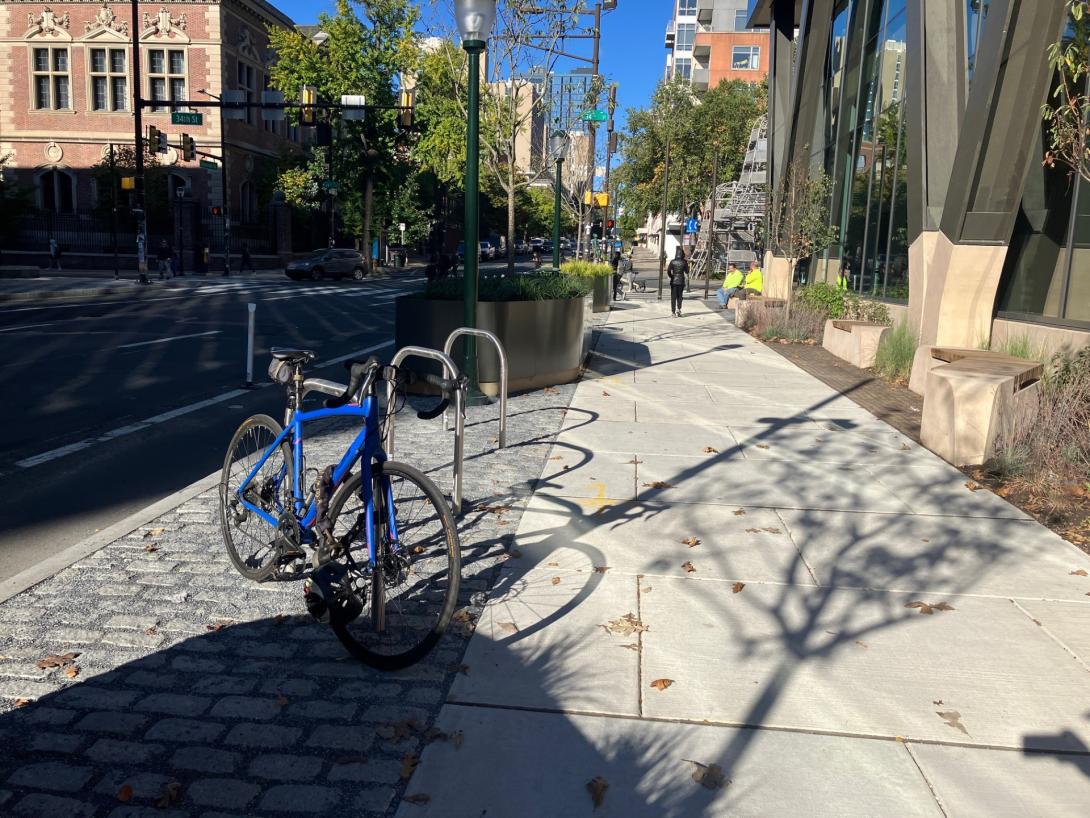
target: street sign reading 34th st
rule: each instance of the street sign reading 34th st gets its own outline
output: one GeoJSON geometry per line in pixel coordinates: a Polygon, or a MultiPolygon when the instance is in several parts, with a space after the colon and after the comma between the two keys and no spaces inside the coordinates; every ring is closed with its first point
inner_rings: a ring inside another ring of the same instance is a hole
{"type": "Polygon", "coordinates": [[[171,123],[174,125],[188,125],[199,126],[203,125],[203,114],[198,112],[187,112],[173,111],[171,114],[171,123]]]}
{"type": "Polygon", "coordinates": [[[604,122],[608,120],[608,115],[605,111],[599,110],[592,110],[590,111],[584,112],[581,118],[585,121],[604,122]]]}

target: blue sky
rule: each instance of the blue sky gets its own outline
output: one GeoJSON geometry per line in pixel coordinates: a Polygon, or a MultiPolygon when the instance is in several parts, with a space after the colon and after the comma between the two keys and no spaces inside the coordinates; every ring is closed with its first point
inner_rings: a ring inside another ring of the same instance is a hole
{"type": "MultiPolygon", "coordinates": [[[[603,14],[600,69],[607,79],[619,83],[617,129],[624,130],[624,110],[629,107],[644,107],[664,72],[665,61],[664,34],[666,24],[672,13],[673,0],[618,0],[618,9],[603,14]]],[[[333,0],[271,0],[274,4],[298,23],[314,23],[321,11],[333,11],[333,0]]],[[[570,41],[569,50],[590,55],[589,41],[570,41]]],[[[561,63],[556,68],[575,67],[585,64],[575,62],[561,63]]]]}

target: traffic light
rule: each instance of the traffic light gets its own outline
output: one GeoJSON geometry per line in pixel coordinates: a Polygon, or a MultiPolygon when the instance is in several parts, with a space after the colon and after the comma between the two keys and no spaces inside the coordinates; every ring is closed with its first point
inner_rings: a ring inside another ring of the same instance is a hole
{"type": "Polygon", "coordinates": [[[601,239],[603,236],[602,219],[594,219],[591,226],[591,237],[597,239],[601,239]]]}
{"type": "Polygon", "coordinates": [[[409,130],[413,127],[415,95],[415,89],[407,89],[403,88],[400,93],[400,100],[399,125],[402,130],[409,130]]]}
{"type": "Polygon", "coordinates": [[[606,225],[609,230],[613,230],[615,226],[615,220],[613,219],[608,219],[606,225]]]}
{"type": "Polygon", "coordinates": [[[214,217],[218,217],[222,216],[223,211],[221,206],[211,206],[211,215],[214,217]]]}
{"type": "Polygon", "coordinates": [[[186,161],[193,161],[196,157],[196,149],[194,140],[190,135],[182,133],[181,136],[181,140],[182,158],[186,161]]]}
{"type": "Polygon", "coordinates": [[[149,149],[153,152],[162,153],[166,153],[168,149],[167,135],[153,125],[148,127],[148,134],[147,141],[149,149]]]}
{"type": "Polygon", "coordinates": [[[301,124],[308,126],[313,126],[316,122],[316,107],[318,100],[317,90],[316,86],[310,85],[303,85],[301,93],[301,114],[300,118],[301,124]]]}

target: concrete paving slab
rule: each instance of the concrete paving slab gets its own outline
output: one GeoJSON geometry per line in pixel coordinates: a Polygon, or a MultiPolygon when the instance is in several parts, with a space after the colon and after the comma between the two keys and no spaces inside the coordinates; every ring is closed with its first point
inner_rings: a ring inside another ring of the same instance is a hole
{"type": "Polygon", "coordinates": [[[660,422],[610,421],[602,419],[594,423],[577,428],[564,430],[557,436],[557,443],[586,448],[595,453],[618,452],[635,452],[643,454],[671,454],[697,456],[706,454],[704,450],[710,447],[723,456],[728,456],[737,448],[735,438],[725,429],[702,429],[698,431],[686,424],[660,422]]]}
{"type": "Polygon", "coordinates": [[[961,518],[780,509],[779,514],[818,582],[825,585],[922,593],[966,593],[1024,599],[1057,599],[1088,603],[1084,606],[1090,618],[1090,580],[1069,573],[1080,568],[1090,572],[1090,558],[1037,522],[990,518],[961,518]]]}
{"type": "Polygon", "coordinates": [[[1083,719],[1090,690],[1090,675],[1010,601],[954,595],[923,597],[922,602],[950,604],[954,609],[925,615],[905,605],[922,599],[917,595],[749,584],[736,594],[726,582],[659,579],[655,593],[641,597],[640,617],[649,629],[643,635],[643,679],[670,678],[676,681],[665,693],[644,696],[644,714],[654,717],[690,719],[872,736],[1019,748],[1034,735],[1033,747],[1066,750],[1090,743],[1090,721],[1083,719]]]}
{"type": "Polygon", "coordinates": [[[1084,818],[1090,804],[1090,754],[1062,755],[913,744],[909,748],[932,787],[947,816],[959,818],[1023,818],[1027,816],[1047,816],[1051,818],[1084,818]]]}
{"type": "Polygon", "coordinates": [[[719,430],[724,425],[721,414],[717,406],[708,400],[679,402],[653,401],[635,400],[635,419],[639,422],[664,422],[683,423],[695,427],[719,430]]]}
{"type": "Polygon", "coordinates": [[[446,705],[436,723],[445,733],[461,732],[465,742],[458,750],[448,742],[435,742],[426,747],[406,794],[426,793],[431,799],[421,807],[402,803],[397,818],[495,816],[529,818],[594,815],[603,818],[717,818],[729,816],[862,818],[888,814],[892,804],[899,818],[942,818],[942,814],[906,750],[899,744],[803,734],[572,715],[525,712],[446,705]],[[730,782],[719,789],[708,789],[693,780],[694,762],[718,765],[730,782]],[[608,783],[600,806],[595,808],[585,785],[598,776],[608,783]]]}
{"type": "Polygon", "coordinates": [[[594,399],[600,397],[603,389],[610,392],[612,396],[624,399],[688,404],[694,402],[700,402],[712,408],[715,404],[703,387],[673,383],[669,384],[653,384],[637,386],[633,384],[617,383],[605,383],[596,380],[594,383],[581,383],[576,390],[576,395],[573,399],[573,405],[579,406],[584,398],[594,399]]]}
{"type": "Polygon", "coordinates": [[[592,510],[603,504],[634,499],[636,474],[635,454],[607,453],[595,454],[583,448],[571,444],[557,443],[551,447],[542,475],[533,482],[535,493],[555,497],[578,498],[594,501],[583,506],[592,510]]]}
{"type": "Polygon", "coordinates": [[[825,462],[872,464],[894,469],[906,459],[921,456],[933,458],[932,454],[918,447],[912,447],[895,432],[883,438],[855,434],[849,430],[831,431],[808,424],[791,423],[792,417],[785,418],[778,427],[773,417],[761,418],[766,422],[763,427],[746,428],[743,424],[746,419],[743,406],[740,412],[726,412],[727,422],[742,448],[744,456],[748,459],[789,459],[825,462]],[[736,424],[735,416],[741,418],[736,424]]]}
{"type": "Polygon", "coordinates": [[[623,573],[647,576],[644,588],[653,586],[653,575],[680,576],[684,562],[693,561],[701,578],[813,582],[776,511],[735,507],[650,503],[623,503],[595,512],[572,513],[569,507],[539,495],[531,500],[519,526],[515,545],[522,555],[519,565],[540,567],[551,565],[565,571],[593,572],[595,566],[608,565],[610,574],[623,573]]]}
{"type": "Polygon", "coordinates": [[[988,516],[1015,519],[1031,519],[1029,515],[986,489],[971,490],[968,486],[969,480],[962,472],[935,456],[928,458],[915,458],[894,469],[867,465],[875,480],[892,491],[916,513],[970,517],[988,516]]]}
{"type": "MultiPolygon", "coordinates": [[[[1090,592],[1090,579],[1069,573],[1067,578],[1072,581],[1073,593],[1079,595],[1076,602],[1026,600],[1018,602],[1033,619],[1040,622],[1047,632],[1073,654],[1082,665],[1090,670],[1090,592]]],[[[1090,559],[1080,554],[1082,560],[1069,559],[1068,564],[1073,566],[1070,571],[1085,570],[1090,574],[1090,559]]],[[[1090,705],[1085,716],[1090,721],[1090,705]]]]}
{"type": "Polygon", "coordinates": [[[822,508],[831,510],[906,513],[909,509],[889,489],[877,483],[864,467],[780,460],[750,460],[719,456],[696,458],[644,455],[636,478],[638,495],[641,500],[732,505],[741,499],[749,506],[770,508],[822,508]],[[668,487],[658,487],[657,483],[667,483],[668,487]]]}
{"type": "Polygon", "coordinates": [[[582,711],[635,716],[639,711],[638,654],[631,646],[637,642],[637,635],[611,634],[603,625],[638,611],[635,577],[624,575],[563,573],[548,566],[526,570],[518,560],[509,560],[482,613],[463,660],[469,671],[457,678],[448,695],[449,702],[582,711]]]}

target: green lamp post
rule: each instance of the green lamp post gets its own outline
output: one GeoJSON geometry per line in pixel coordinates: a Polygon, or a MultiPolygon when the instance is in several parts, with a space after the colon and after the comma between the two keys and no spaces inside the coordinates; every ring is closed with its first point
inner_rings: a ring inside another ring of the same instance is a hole
{"type": "Polygon", "coordinates": [[[569,139],[568,135],[560,130],[550,136],[550,151],[556,163],[556,175],[554,191],[553,254],[553,267],[558,270],[561,262],[560,253],[562,189],[563,185],[562,174],[562,167],[567,151],[569,139]]]}
{"type": "MultiPolygon", "coordinates": [[[[455,0],[455,12],[464,50],[468,57],[467,144],[465,183],[465,227],[464,302],[463,325],[476,329],[479,264],[479,120],[480,56],[485,49],[496,15],[497,0],[455,0]]],[[[467,335],[464,339],[463,373],[469,378],[469,395],[479,393],[477,382],[476,338],[467,335]]]]}

